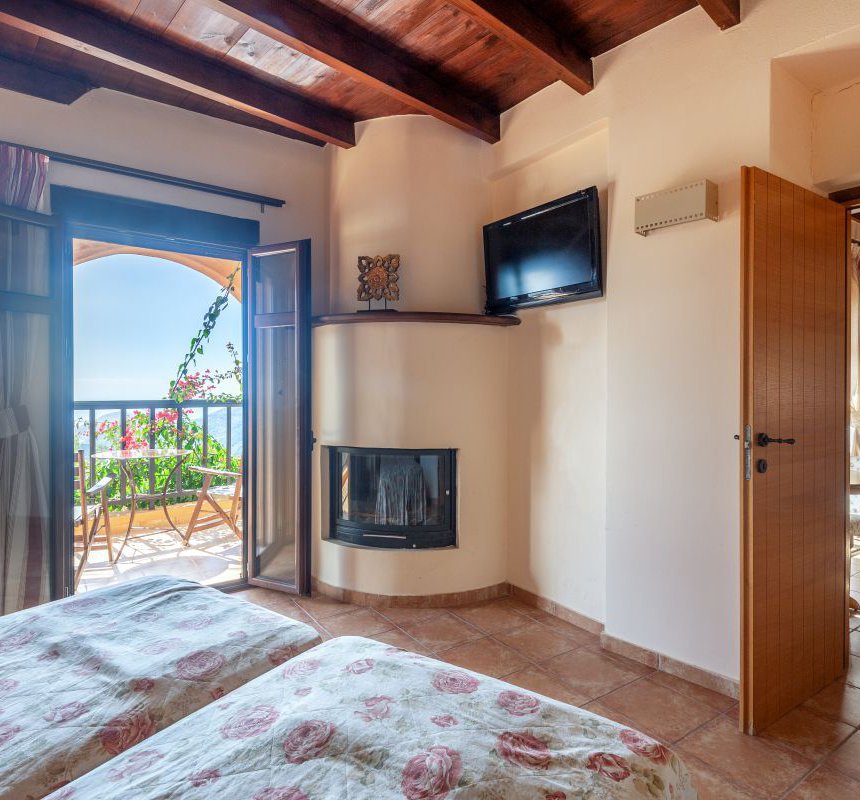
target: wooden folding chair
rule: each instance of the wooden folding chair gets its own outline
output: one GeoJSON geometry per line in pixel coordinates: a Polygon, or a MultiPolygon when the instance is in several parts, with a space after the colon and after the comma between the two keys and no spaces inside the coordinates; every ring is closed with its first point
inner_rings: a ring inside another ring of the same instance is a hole
{"type": "Polygon", "coordinates": [[[242,497],[242,473],[237,472],[193,466],[188,468],[203,475],[203,484],[183,538],[184,545],[189,545],[192,533],[221,525],[227,525],[241,541],[242,533],[238,525],[238,519],[242,497]],[[236,478],[235,483],[212,487],[212,481],[217,477],[225,477],[236,478]],[[208,504],[214,513],[200,517],[204,504],[208,504]],[[224,500],[229,499],[229,506],[226,510],[218,503],[218,497],[224,500]]]}
{"type": "Polygon", "coordinates": [[[75,570],[74,585],[76,590],[100,525],[103,529],[110,563],[114,562],[107,491],[116,476],[112,473],[108,474],[91,487],[87,487],[86,470],[86,461],[83,450],[78,450],[75,456],[75,487],[79,494],[80,504],[74,508],[75,548],[77,552],[79,543],[81,555],[75,570]],[[90,498],[95,496],[99,497],[96,502],[90,502],[90,498]]]}

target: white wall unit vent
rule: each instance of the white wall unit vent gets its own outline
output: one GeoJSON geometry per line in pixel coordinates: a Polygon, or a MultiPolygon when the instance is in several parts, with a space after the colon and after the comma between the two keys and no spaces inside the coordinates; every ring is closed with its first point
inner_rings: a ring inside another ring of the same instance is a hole
{"type": "Polygon", "coordinates": [[[710,180],[702,180],[693,183],[636,197],[635,216],[635,232],[644,236],[653,230],[703,219],[718,220],[718,186],[710,180]]]}

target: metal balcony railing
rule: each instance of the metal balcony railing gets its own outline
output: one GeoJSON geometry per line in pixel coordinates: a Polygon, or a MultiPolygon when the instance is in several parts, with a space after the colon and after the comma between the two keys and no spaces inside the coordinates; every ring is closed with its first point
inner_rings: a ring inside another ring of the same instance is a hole
{"type": "MultiPolygon", "coordinates": [[[[74,401],[75,449],[83,449],[88,462],[91,483],[111,471],[118,475],[111,489],[109,500],[111,506],[120,507],[131,504],[127,479],[112,462],[93,458],[97,451],[124,449],[124,443],[136,447],[163,448],[183,448],[191,451],[164,496],[173,503],[194,499],[202,481],[201,475],[187,469],[193,465],[240,471],[242,454],[242,405],[238,402],[195,400],[181,402],[161,400],[126,400],[74,401]]],[[[175,462],[160,464],[158,460],[142,460],[134,469],[138,500],[150,502],[162,496],[163,483],[175,462]]]]}

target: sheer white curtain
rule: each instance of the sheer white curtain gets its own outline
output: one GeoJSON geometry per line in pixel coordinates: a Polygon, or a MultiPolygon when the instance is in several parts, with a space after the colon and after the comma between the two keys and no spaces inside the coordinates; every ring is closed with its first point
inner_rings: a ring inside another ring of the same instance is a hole
{"type": "MultiPolygon", "coordinates": [[[[50,317],[44,313],[32,313],[24,307],[0,309],[0,580],[0,614],[6,614],[49,600],[49,518],[45,487],[46,463],[40,459],[39,438],[45,442],[48,425],[48,356],[50,339],[50,317]]],[[[50,242],[47,229],[0,215],[0,292],[32,297],[44,297],[49,293],[50,242]]],[[[46,180],[47,158],[27,150],[0,145],[0,204],[32,211],[37,208],[46,180]]]]}

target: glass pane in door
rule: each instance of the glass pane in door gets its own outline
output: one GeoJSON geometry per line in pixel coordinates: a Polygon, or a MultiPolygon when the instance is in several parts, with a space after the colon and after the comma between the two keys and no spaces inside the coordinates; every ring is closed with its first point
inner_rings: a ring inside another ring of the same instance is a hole
{"type": "Polygon", "coordinates": [[[251,264],[249,294],[253,298],[249,321],[249,396],[251,461],[249,495],[251,563],[250,580],[258,584],[290,591],[307,592],[310,583],[309,540],[310,454],[310,332],[309,293],[310,243],[306,241],[256,249],[251,264]]]}
{"type": "Polygon", "coordinates": [[[255,512],[254,516],[256,573],[259,578],[294,584],[296,576],[296,413],[295,330],[291,326],[256,329],[255,408],[255,512]]]}
{"type": "Polygon", "coordinates": [[[295,311],[295,290],[297,253],[295,249],[290,249],[257,258],[254,290],[255,314],[283,313],[295,311]]]}

